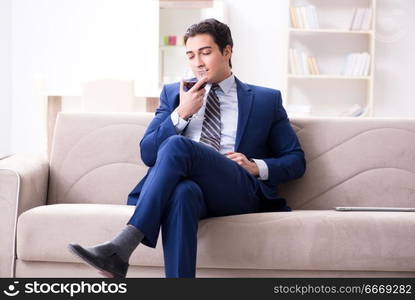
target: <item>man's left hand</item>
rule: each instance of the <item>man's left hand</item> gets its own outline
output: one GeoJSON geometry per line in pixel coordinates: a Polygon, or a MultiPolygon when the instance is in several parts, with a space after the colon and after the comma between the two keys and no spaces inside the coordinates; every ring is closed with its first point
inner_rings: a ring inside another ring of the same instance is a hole
{"type": "Polygon", "coordinates": [[[247,157],[244,154],[236,152],[229,152],[225,153],[226,156],[227,157],[232,160],[239,164],[239,165],[245,169],[251,174],[255,176],[257,176],[259,175],[259,171],[258,167],[255,162],[253,162],[249,161],[247,157]]]}

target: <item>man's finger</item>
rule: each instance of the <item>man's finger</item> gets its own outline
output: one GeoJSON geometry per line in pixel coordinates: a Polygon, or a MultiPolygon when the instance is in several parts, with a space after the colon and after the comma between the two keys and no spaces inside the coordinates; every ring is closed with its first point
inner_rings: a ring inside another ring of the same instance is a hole
{"type": "Polygon", "coordinates": [[[205,91],[203,88],[199,93],[198,95],[200,96],[204,96],[205,92],[205,91]]]}
{"type": "Polygon", "coordinates": [[[196,83],[189,91],[193,92],[199,90],[202,85],[207,82],[207,77],[204,77],[202,78],[196,82],[196,83]]]}
{"type": "Polygon", "coordinates": [[[233,151],[225,153],[225,155],[244,155],[242,153],[236,152],[231,152],[233,151]]]}
{"type": "Polygon", "coordinates": [[[227,155],[228,158],[232,159],[240,157],[242,158],[244,157],[239,154],[240,153],[235,153],[233,154],[227,155]]]}
{"type": "Polygon", "coordinates": [[[184,92],[184,81],[182,78],[180,81],[180,92],[184,92]]]}
{"type": "Polygon", "coordinates": [[[238,163],[240,165],[244,165],[245,163],[245,161],[237,159],[230,159],[236,163],[238,163]]]}

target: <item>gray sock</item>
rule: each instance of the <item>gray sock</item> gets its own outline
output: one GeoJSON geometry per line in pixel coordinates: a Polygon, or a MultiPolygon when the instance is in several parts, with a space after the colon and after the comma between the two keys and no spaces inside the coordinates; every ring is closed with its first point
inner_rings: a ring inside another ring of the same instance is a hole
{"type": "Polygon", "coordinates": [[[128,262],[130,257],[132,253],[139,244],[143,239],[144,235],[139,229],[132,225],[127,225],[122,231],[115,236],[112,240],[106,243],[113,245],[116,249],[116,253],[120,256],[120,258],[126,262],[128,262]]]}

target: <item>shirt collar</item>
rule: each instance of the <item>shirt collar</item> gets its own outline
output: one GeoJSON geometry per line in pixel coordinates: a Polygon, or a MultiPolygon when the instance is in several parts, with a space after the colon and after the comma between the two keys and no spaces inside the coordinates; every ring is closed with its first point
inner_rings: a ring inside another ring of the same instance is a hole
{"type": "MultiPolygon", "coordinates": [[[[233,73],[231,75],[222,81],[218,83],[218,84],[223,92],[224,94],[228,94],[231,90],[231,89],[235,83],[235,77],[233,73]]],[[[211,87],[211,84],[209,84],[209,91],[211,87]]]]}

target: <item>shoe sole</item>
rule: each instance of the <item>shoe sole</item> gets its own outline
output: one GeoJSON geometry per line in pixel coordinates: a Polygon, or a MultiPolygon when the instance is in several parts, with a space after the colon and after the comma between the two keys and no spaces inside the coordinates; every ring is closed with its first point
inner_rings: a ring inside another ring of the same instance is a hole
{"type": "Polygon", "coordinates": [[[99,271],[99,273],[105,277],[110,278],[125,278],[125,277],[118,274],[115,274],[103,269],[99,266],[97,265],[91,260],[86,256],[85,256],[80,252],[78,250],[74,245],[70,244],[69,243],[68,247],[70,251],[89,265],[93,267],[99,271]]]}

